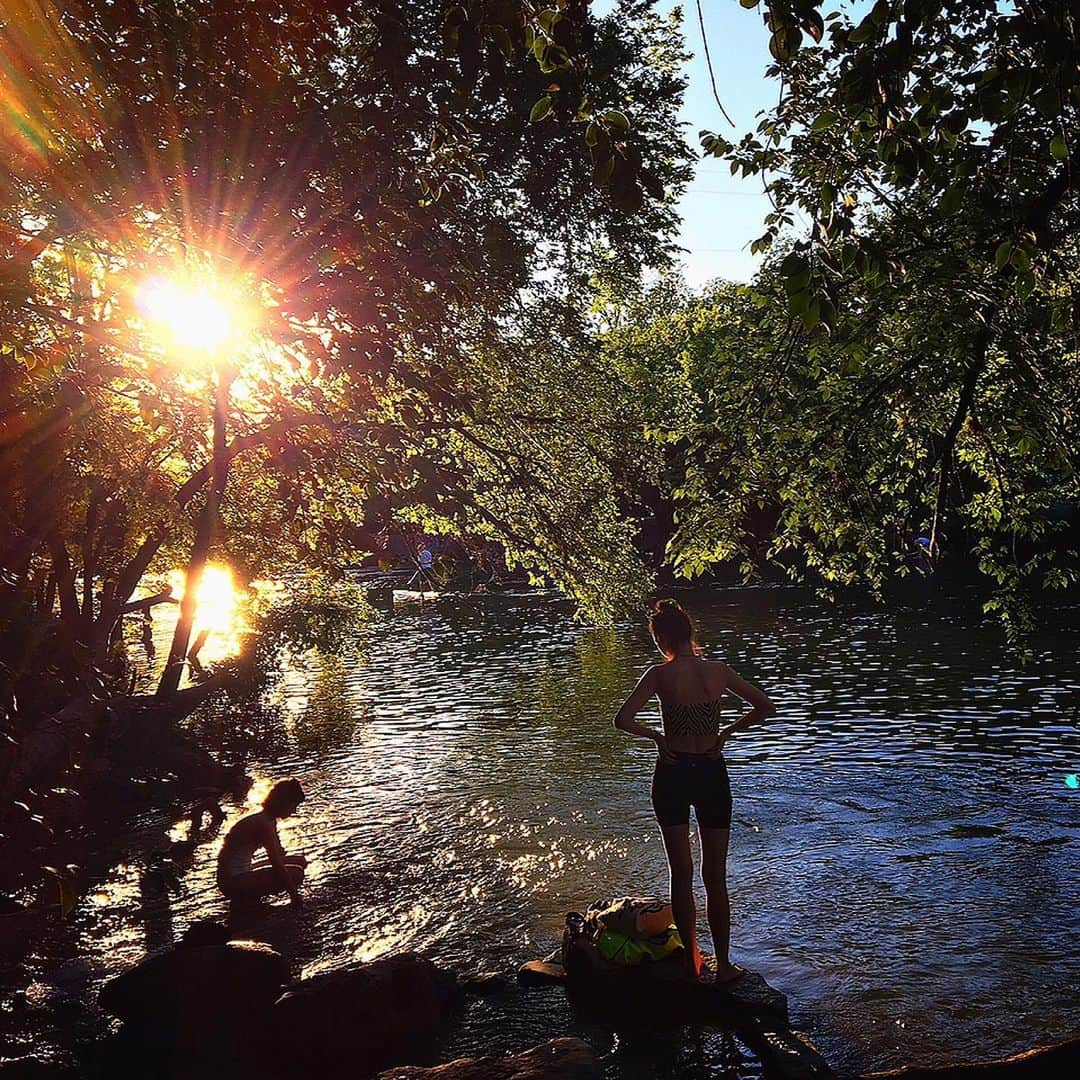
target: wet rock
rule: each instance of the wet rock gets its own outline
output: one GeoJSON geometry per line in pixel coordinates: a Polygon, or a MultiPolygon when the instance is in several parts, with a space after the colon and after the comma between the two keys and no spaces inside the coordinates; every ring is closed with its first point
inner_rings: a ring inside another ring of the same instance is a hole
{"type": "Polygon", "coordinates": [[[186,929],[180,940],[179,945],[183,947],[195,947],[219,945],[227,945],[230,936],[228,929],[223,925],[213,920],[195,920],[186,929]]]}
{"type": "Polygon", "coordinates": [[[198,1036],[250,1022],[261,1016],[265,1020],[290,977],[286,959],[268,946],[250,942],[220,943],[220,932],[209,932],[203,924],[190,941],[181,941],[175,948],[146,959],[104,985],[100,994],[100,1006],[128,1024],[170,1029],[198,1036]]]}
{"type": "Polygon", "coordinates": [[[565,980],[568,991],[604,1001],[624,1000],[653,1010],[660,1009],[688,1017],[695,1016],[707,1021],[728,1017],[759,1017],[787,1025],[787,996],[771,987],[760,974],[745,970],[738,979],[716,983],[717,960],[713,954],[701,953],[703,970],[700,978],[692,975],[685,951],[680,947],[659,958],[643,958],[642,962],[627,964],[605,956],[598,943],[598,931],[612,914],[632,914],[635,929],[642,914],[652,917],[668,914],[661,901],[625,899],[591,906],[585,915],[575,911],[567,913],[561,949],[541,962],[530,962],[519,973],[520,980],[534,985],[565,980]]]}
{"type": "Polygon", "coordinates": [[[20,1057],[11,1059],[0,1061],[0,1080],[62,1080],[73,1075],[69,1069],[56,1062],[51,1062],[32,1057],[20,1057]]]}
{"type": "MultiPolygon", "coordinates": [[[[565,985],[569,991],[593,1000],[618,1000],[643,1006],[652,1011],[663,1009],[676,1014],[698,1017],[705,1021],[725,1015],[762,1016],[786,1024],[788,1017],[786,996],[768,984],[761,974],[750,971],[733,983],[716,985],[707,978],[696,980],[690,977],[681,955],[675,954],[666,959],[629,966],[607,963],[594,949],[572,945],[564,950],[566,965],[553,958],[527,962],[518,971],[518,981],[527,986],[565,985]]],[[[703,953],[706,970],[715,970],[715,957],[703,953]]]]}
{"type": "Polygon", "coordinates": [[[395,1068],[380,1074],[378,1080],[592,1080],[601,1076],[601,1062],[595,1051],[583,1040],[572,1038],[558,1038],[522,1053],[505,1057],[488,1057],[477,1059],[461,1059],[431,1068],[410,1066],[395,1068]]]}
{"type": "Polygon", "coordinates": [[[758,1057],[765,1075],[776,1080],[831,1080],[835,1075],[828,1063],[807,1035],[784,1025],[776,1026],[754,1020],[739,1025],[739,1034],[742,1039],[758,1057]]]}
{"type": "Polygon", "coordinates": [[[320,1067],[332,1068],[347,1065],[352,1071],[360,1061],[369,1074],[391,1065],[416,1061],[462,1003],[463,995],[455,975],[416,954],[407,953],[305,979],[283,995],[274,1008],[273,1026],[279,1034],[281,1055],[309,1072],[320,1067]]]}
{"type": "Polygon", "coordinates": [[[910,1066],[890,1071],[867,1074],[864,1080],[1071,1080],[1080,1074],[1080,1036],[1054,1044],[1033,1049],[1005,1058],[972,1063],[954,1064],[935,1066],[910,1066]]]}
{"type": "Polygon", "coordinates": [[[517,973],[517,979],[523,985],[532,987],[540,986],[563,985],[566,981],[566,972],[561,963],[547,960],[532,960],[521,965],[517,973]]]}

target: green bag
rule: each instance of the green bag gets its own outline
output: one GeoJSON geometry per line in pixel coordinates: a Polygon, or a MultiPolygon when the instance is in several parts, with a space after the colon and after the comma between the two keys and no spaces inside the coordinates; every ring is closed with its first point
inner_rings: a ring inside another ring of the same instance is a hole
{"type": "Polygon", "coordinates": [[[603,958],[609,962],[630,966],[663,959],[683,946],[676,927],[672,924],[663,932],[647,938],[632,937],[606,928],[601,931],[596,941],[597,948],[603,958]]]}

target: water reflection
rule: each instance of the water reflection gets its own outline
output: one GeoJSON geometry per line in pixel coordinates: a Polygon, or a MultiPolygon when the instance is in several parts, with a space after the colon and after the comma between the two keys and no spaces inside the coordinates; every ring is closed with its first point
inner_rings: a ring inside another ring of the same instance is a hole
{"type": "MultiPolygon", "coordinates": [[[[732,740],[729,757],[735,804],[731,867],[735,954],[790,994],[793,1013],[839,1066],[854,1069],[1003,1054],[1069,1034],[1080,1025],[1080,888],[1075,868],[1080,831],[1080,795],[1061,782],[1080,762],[1078,613],[1066,611],[1035,644],[1035,661],[1021,670],[1003,652],[996,628],[982,623],[973,605],[937,612],[824,606],[797,592],[762,590],[686,598],[701,622],[704,646],[765,687],[781,709],[777,721],[732,740]]],[[[282,842],[312,856],[304,912],[272,906],[251,933],[279,944],[298,970],[310,972],[404,948],[419,949],[464,971],[510,967],[557,944],[565,912],[606,896],[666,889],[665,861],[648,805],[649,752],[611,730],[611,713],[654,655],[643,626],[599,633],[574,623],[565,605],[540,598],[493,597],[466,605],[447,602],[378,615],[359,645],[290,657],[276,691],[281,709],[267,711],[247,766],[261,781],[296,773],[309,794],[297,817],[282,823],[282,842]]],[[[447,1054],[523,1048],[559,1033],[579,1033],[610,1051],[609,1076],[687,1076],[708,1067],[745,1075],[756,1067],[723,1033],[620,1028],[551,994],[476,1005],[447,1054]]],[[[176,889],[155,893],[134,868],[107,862],[91,903],[77,907],[68,932],[96,980],[194,918],[224,911],[212,881],[218,840],[198,840],[176,889]],[[170,924],[147,922],[165,904],[170,924]]],[[[140,824],[151,847],[172,823],[150,812],[140,824]]],[[[257,789],[231,807],[224,829],[259,800],[257,789]]],[[[43,970],[73,946],[70,940],[37,960],[43,970]]],[[[204,727],[236,723],[231,712],[204,727]]]]}

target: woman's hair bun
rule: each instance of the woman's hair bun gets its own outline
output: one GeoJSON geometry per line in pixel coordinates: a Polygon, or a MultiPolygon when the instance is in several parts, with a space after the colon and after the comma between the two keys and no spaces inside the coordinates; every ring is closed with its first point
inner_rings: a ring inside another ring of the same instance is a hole
{"type": "Polygon", "coordinates": [[[672,598],[663,598],[655,601],[653,612],[649,618],[649,627],[661,651],[667,656],[671,657],[675,655],[683,644],[689,643],[695,654],[699,654],[695,631],[692,619],[678,601],[672,598]]]}

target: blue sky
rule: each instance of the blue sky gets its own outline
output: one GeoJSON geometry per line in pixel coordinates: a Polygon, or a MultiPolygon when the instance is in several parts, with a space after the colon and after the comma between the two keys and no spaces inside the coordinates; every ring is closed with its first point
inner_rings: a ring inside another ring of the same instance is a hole
{"type": "MultiPolygon", "coordinates": [[[[733,140],[756,126],[756,114],[776,103],[778,84],[764,77],[769,62],[768,35],[759,10],[744,10],[736,0],[700,0],[719,97],[735,125],[727,124],[712,95],[695,0],[658,0],[657,10],[665,13],[681,6],[686,44],[693,56],[685,68],[689,80],[682,112],[687,142],[700,154],[698,132],[705,128],[733,140]]],[[[749,254],[749,243],[764,232],[763,218],[770,208],[759,177],[743,179],[732,176],[727,164],[713,157],[698,162],[694,176],[678,206],[683,222],[679,243],[686,251],[683,257],[683,273],[690,285],[697,287],[714,278],[748,281],[760,259],[749,254]]],[[[602,15],[614,6],[615,0],[594,0],[594,10],[602,15]]]]}
{"type": "MultiPolygon", "coordinates": [[[[698,131],[704,128],[733,139],[756,126],[756,113],[775,104],[779,86],[763,74],[769,62],[768,35],[759,11],[743,9],[736,0],[702,0],[701,4],[719,97],[736,126],[727,124],[712,95],[695,2],[682,3],[686,43],[693,56],[687,67],[689,82],[681,118],[687,123],[686,136],[692,147],[698,150],[698,131]]],[[[740,281],[749,280],[759,259],[749,254],[749,243],[764,232],[763,219],[769,208],[760,177],[742,179],[731,175],[727,163],[708,157],[697,164],[695,175],[679,205],[683,221],[680,243],[686,250],[683,273],[693,287],[717,277],[740,281]]],[[[679,5],[673,0],[661,0],[657,8],[666,12],[679,5]]]]}

